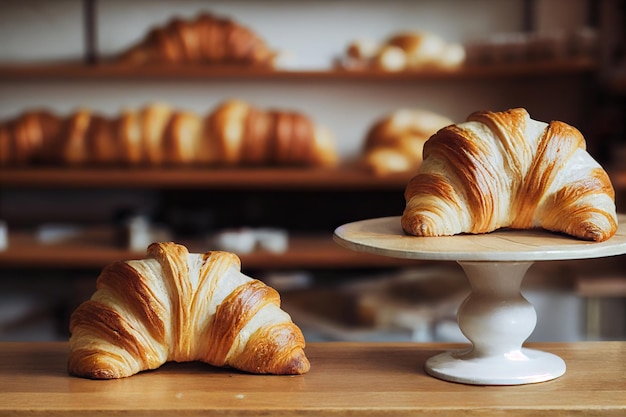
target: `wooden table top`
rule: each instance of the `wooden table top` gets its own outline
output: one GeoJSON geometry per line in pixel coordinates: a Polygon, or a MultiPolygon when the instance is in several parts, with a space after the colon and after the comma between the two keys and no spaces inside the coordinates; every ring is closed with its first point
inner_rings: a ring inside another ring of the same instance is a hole
{"type": "Polygon", "coordinates": [[[72,415],[89,416],[116,415],[151,416],[270,415],[274,416],[348,414],[364,415],[469,416],[537,416],[549,411],[559,415],[626,416],[626,342],[533,343],[528,346],[558,354],[566,361],[568,369],[565,375],[553,381],[519,386],[471,386],[442,381],[428,376],[423,369],[426,359],[434,354],[460,346],[447,344],[392,343],[312,343],[305,349],[312,366],[308,374],[300,376],[266,376],[245,374],[229,369],[214,368],[200,363],[169,363],[157,370],[118,380],[96,381],[67,376],[66,367],[68,344],[60,342],[44,343],[0,343],[0,416],[65,416],[72,415]]]}
{"type": "Polygon", "coordinates": [[[584,259],[621,255],[626,253],[626,214],[618,214],[619,227],[614,236],[603,242],[590,242],[568,236],[539,229],[523,230],[511,230],[501,229],[490,233],[474,235],[469,234],[435,237],[419,237],[406,235],[401,228],[400,216],[386,217],[357,221],[340,226],[335,230],[334,239],[340,245],[356,251],[398,258],[429,260],[462,261],[489,261],[522,262],[548,260],[584,259]]]}

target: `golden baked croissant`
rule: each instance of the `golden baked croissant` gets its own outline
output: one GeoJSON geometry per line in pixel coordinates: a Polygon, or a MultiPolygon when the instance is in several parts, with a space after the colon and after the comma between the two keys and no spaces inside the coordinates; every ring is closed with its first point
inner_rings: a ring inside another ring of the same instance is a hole
{"type": "Polygon", "coordinates": [[[106,117],[86,109],[80,109],[64,118],[45,112],[29,112],[0,124],[0,165],[15,165],[36,162],[76,165],[170,165],[193,164],[197,165],[218,164],[242,165],[263,164],[317,166],[333,166],[337,161],[333,135],[322,127],[316,125],[306,116],[295,111],[260,110],[240,100],[230,100],[221,104],[212,112],[204,116],[185,111],[176,110],[165,104],[155,103],[138,110],[123,109],[118,117],[106,117]]]}
{"type": "Polygon", "coordinates": [[[441,129],[427,141],[424,147],[424,160],[416,176],[411,179],[405,190],[406,206],[401,219],[402,228],[408,234],[420,236],[435,236],[465,233],[486,233],[501,228],[525,229],[538,227],[551,231],[564,233],[585,240],[604,241],[616,233],[617,225],[614,190],[606,171],[587,153],[585,139],[577,129],[563,122],[555,121],[548,124],[531,119],[526,110],[519,108],[501,112],[475,112],[468,117],[466,122],[441,129]]]}
{"type": "Polygon", "coordinates": [[[213,152],[217,155],[217,159],[228,164],[268,164],[330,166],[338,163],[332,134],[324,128],[313,124],[309,118],[297,112],[272,110],[262,111],[241,100],[230,100],[221,104],[206,120],[206,128],[210,136],[215,139],[213,152]]]}
{"type": "Polygon", "coordinates": [[[429,137],[441,128],[453,123],[450,119],[436,113],[419,109],[399,109],[375,122],[369,129],[366,135],[361,158],[361,165],[367,170],[379,175],[395,172],[401,172],[417,169],[422,160],[423,145],[429,137]]]}
{"type": "Polygon", "coordinates": [[[41,161],[47,144],[58,135],[61,125],[59,118],[51,112],[46,110],[31,110],[23,113],[12,119],[0,124],[0,166],[5,165],[24,165],[41,161]]]}
{"type": "Polygon", "coordinates": [[[263,40],[249,29],[228,19],[216,17],[208,13],[203,13],[194,19],[186,19],[174,18],[163,26],[151,29],[144,39],[121,54],[119,60],[124,63],[139,65],[159,63],[166,64],[215,63],[244,65],[267,66],[271,67],[276,54],[270,50],[263,40]]]}
{"type": "Polygon", "coordinates": [[[83,303],[73,312],[70,322],[70,350],[68,368],[70,374],[95,379],[107,379],[127,377],[142,371],[157,368],[169,361],[200,361],[216,366],[227,366],[251,373],[268,374],[303,374],[309,370],[310,364],[304,353],[305,341],[300,329],[292,322],[290,316],[280,308],[280,296],[274,289],[241,273],[239,257],[231,253],[214,251],[203,254],[190,254],[184,246],[172,243],[154,243],[148,247],[147,259],[113,263],[104,269],[97,282],[97,289],[90,300],[83,303]]]}

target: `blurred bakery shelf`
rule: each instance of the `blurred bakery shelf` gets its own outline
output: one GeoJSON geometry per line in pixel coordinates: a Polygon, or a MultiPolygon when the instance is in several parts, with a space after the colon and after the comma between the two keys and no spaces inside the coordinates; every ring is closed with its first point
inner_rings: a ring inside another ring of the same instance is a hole
{"type": "MultiPolygon", "coordinates": [[[[248,168],[244,167],[230,168],[168,167],[147,168],[141,167],[122,168],[118,167],[87,168],[77,167],[34,167],[0,168],[0,186],[6,187],[59,188],[196,188],[209,187],[215,189],[240,189],[254,187],[262,187],[266,189],[313,189],[390,190],[397,189],[403,191],[407,183],[415,173],[406,172],[377,175],[349,166],[343,166],[336,168],[318,168],[270,167],[248,168]]],[[[615,188],[622,189],[626,188],[626,170],[613,170],[608,172],[615,188]]]]}
{"type": "Polygon", "coordinates": [[[402,173],[377,176],[362,170],[346,167],[331,169],[293,168],[203,168],[181,167],[157,168],[89,168],[67,167],[25,167],[23,168],[0,168],[0,186],[7,187],[95,188],[178,188],[209,187],[215,189],[237,189],[255,187],[262,187],[266,189],[344,189],[358,190],[395,189],[402,191],[413,173],[402,173]]]}
{"type": "Polygon", "coordinates": [[[309,81],[320,80],[363,80],[367,81],[380,80],[404,80],[411,81],[445,79],[488,79],[496,77],[520,77],[540,75],[556,75],[594,72],[598,68],[597,61],[586,58],[537,62],[517,62],[487,65],[465,66],[460,68],[447,70],[437,69],[427,69],[416,71],[393,72],[374,69],[354,70],[337,69],[321,70],[297,70],[262,68],[250,68],[226,66],[208,66],[196,65],[174,66],[162,65],[136,66],[105,64],[89,65],[77,63],[20,64],[0,63],[0,80],[22,80],[45,79],[57,80],[68,79],[93,79],[97,80],[114,79],[131,79],[135,80],[152,79],[241,79],[268,80],[305,80],[309,81]]]}
{"type": "MultiPolygon", "coordinates": [[[[140,259],[145,257],[145,252],[131,251],[115,243],[115,234],[113,228],[89,228],[79,235],[52,243],[41,243],[34,233],[17,231],[9,233],[7,249],[0,251],[0,268],[101,268],[113,262],[121,260],[140,259]]],[[[415,266],[419,262],[359,253],[342,248],[332,241],[332,235],[295,235],[291,234],[287,251],[283,253],[274,253],[261,250],[239,255],[244,270],[259,269],[346,268],[415,266]]],[[[186,245],[191,252],[205,252],[213,249],[207,240],[181,240],[176,242],[186,245]]]]}

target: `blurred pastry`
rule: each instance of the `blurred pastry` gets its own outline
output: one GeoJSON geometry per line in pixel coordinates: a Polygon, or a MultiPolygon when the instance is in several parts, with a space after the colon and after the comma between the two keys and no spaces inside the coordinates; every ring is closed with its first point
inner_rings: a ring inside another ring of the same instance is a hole
{"type": "Polygon", "coordinates": [[[140,42],[124,51],[119,58],[119,62],[135,65],[162,64],[228,64],[258,66],[273,66],[273,61],[276,55],[256,33],[232,20],[218,17],[208,13],[202,13],[194,19],[174,18],[164,25],[152,28],[149,32],[140,42]]]}
{"type": "Polygon", "coordinates": [[[65,118],[42,112],[27,112],[13,119],[0,123],[0,165],[15,165],[39,162],[69,165],[180,165],[186,164],[329,166],[336,164],[338,159],[333,135],[326,129],[315,124],[308,116],[293,110],[259,109],[242,100],[227,100],[205,116],[172,108],[167,104],[155,103],[138,110],[123,109],[117,117],[109,118],[87,109],[79,109],[65,118]]]}
{"type": "Polygon", "coordinates": [[[349,69],[375,68],[393,72],[427,68],[444,69],[455,69],[465,62],[465,49],[462,44],[447,41],[438,35],[427,31],[407,31],[394,34],[385,41],[378,44],[372,41],[356,40],[349,43],[345,52],[345,61],[343,65],[349,69]]]}
{"type": "Polygon", "coordinates": [[[417,109],[399,109],[374,123],[369,129],[366,135],[361,158],[361,164],[367,170],[380,175],[395,172],[401,172],[413,170],[418,167],[422,160],[422,152],[424,144],[428,138],[442,128],[453,123],[449,118],[433,112],[417,109]]]}
{"type": "Polygon", "coordinates": [[[59,118],[51,112],[46,110],[31,110],[23,113],[12,119],[0,124],[0,166],[5,165],[23,165],[41,161],[43,155],[45,146],[50,140],[58,135],[61,125],[59,118]]]}

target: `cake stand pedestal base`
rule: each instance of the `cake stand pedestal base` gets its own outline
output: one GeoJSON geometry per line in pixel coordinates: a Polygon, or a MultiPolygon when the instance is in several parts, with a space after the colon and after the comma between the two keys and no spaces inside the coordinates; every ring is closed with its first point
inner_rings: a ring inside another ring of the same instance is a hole
{"type": "Polygon", "coordinates": [[[564,361],[556,355],[536,350],[523,348],[522,345],[535,328],[537,318],[535,308],[521,295],[521,284],[525,274],[533,262],[459,262],[467,275],[471,288],[471,293],[459,308],[457,318],[460,329],[473,345],[467,349],[443,353],[430,358],[425,365],[426,371],[432,376],[449,381],[468,384],[487,385],[515,385],[542,382],[557,378],[565,373],[566,367],[564,361]]]}

